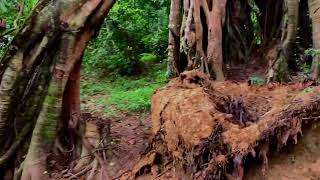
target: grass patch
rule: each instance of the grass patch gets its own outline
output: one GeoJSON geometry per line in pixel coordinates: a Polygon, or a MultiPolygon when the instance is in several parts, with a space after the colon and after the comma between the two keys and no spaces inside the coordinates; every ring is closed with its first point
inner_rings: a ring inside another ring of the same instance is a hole
{"type": "Polygon", "coordinates": [[[94,77],[82,78],[81,96],[82,100],[88,100],[94,102],[98,106],[103,107],[107,115],[114,115],[118,110],[125,113],[130,112],[145,112],[150,110],[151,101],[151,97],[155,90],[160,87],[165,85],[167,79],[166,76],[166,72],[165,63],[161,63],[156,65],[148,70],[143,74],[134,77],[118,76],[107,77],[100,79],[94,79],[94,77]]]}

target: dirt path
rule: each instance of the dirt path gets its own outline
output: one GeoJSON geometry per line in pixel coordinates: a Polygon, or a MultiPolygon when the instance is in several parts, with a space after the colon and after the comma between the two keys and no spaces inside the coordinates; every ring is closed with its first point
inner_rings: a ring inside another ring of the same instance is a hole
{"type": "Polygon", "coordinates": [[[117,179],[120,175],[131,169],[136,164],[140,157],[140,153],[145,150],[151,137],[151,117],[150,112],[136,113],[130,113],[119,111],[116,112],[116,116],[112,117],[106,113],[104,107],[99,106],[93,102],[97,99],[102,97],[104,98],[108,98],[108,94],[97,94],[86,98],[82,100],[82,105],[85,111],[91,114],[96,117],[100,117],[112,120],[110,130],[111,131],[110,138],[111,141],[109,151],[107,158],[107,162],[105,162],[109,178],[113,179],[117,179]]]}
{"type": "Polygon", "coordinates": [[[268,169],[265,177],[263,178],[259,163],[250,164],[252,165],[249,171],[245,173],[246,175],[244,179],[249,180],[258,180],[262,179],[273,180],[277,179],[278,180],[320,180],[320,127],[317,128],[308,131],[304,131],[304,135],[299,141],[297,145],[287,148],[279,153],[274,153],[269,159],[269,169],[268,169]]]}
{"type": "Polygon", "coordinates": [[[140,156],[140,152],[142,152],[146,147],[150,137],[151,137],[151,119],[150,114],[130,114],[123,118],[119,121],[113,121],[111,127],[111,140],[112,138],[111,147],[112,151],[111,154],[111,158],[108,160],[107,165],[109,177],[114,178],[119,176],[123,173],[131,169],[132,169],[133,165],[137,162],[140,156]]]}

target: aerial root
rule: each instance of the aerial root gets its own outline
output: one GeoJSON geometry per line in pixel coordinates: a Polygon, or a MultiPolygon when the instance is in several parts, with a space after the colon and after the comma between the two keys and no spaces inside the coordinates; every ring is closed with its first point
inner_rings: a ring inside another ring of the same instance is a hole
{"type": "Polygon", "coordinates": [[[99,164],[101,168],[100,171],[102,179],[106,179],[107,177],[106,169],[102,159],[97,153],[94,149],[94,148],[87,140],[83,140],[83,143],[86,148],[92,153],[89,154],[93,154],[95,157],[91,163],[87,165],[83,165],[81,169],[77,169],[77,171],[76,171],[73,169],[68,170],[64,176],[63,177],[67,179],[71,179],[78,178],[86,174],[90,171],[90,172],[87,178],[88,180],[92,180],[93,179],[98,168],[98,166],[99,164]]]}
{"type": "Polygon", "coordinates": [[[256,152],[254,148],[252,148],[252,150],[250,152],[253,158],[257,157],[256,156],[256,152]]]}
{"type": "Polygon", "coordinates": [[[24,160],[20,165],[18,169],[16,169],[14,173],[13,180],[20,180],[22,175],[24,163],[24,160]]]}
{"type": "MultiPolygon", "coordinates": [[[[70,167],[69,169],[65,170],[63,178],[71,179],[78,178],[85,175],[87,179],[91,180],[96,178],[101,179],[107,179],[108,177],[106,169],[104,162],[106,160],[107,156],[105,151],[107,148],[110,129],[110,123],[104,119],[101,119],[94,117],[90,114],[82,114],[86,122],[85,133],[82,138],[82,148],[80,157],[75,165],[70,167]],[[97,175],[98,170],[99,174],[97,175]]],[[[74,152],[76,148],[73,148],[74,152]]]]}
{"type": "Polygon", "coordinates": [[[244,176],[243,158],[243,156],[241,155],[236,155],[233,160],[234,168],[232,174],[232,175],[234,178],[234,180],[242,180],[244,176]]]}
{"type": "Polygon", "coordinates": [[[103,160],[98,153],[99,152],[94,151],[94,148],[87,139],[83,139],[83,145],[91,152],[93,152],[94,157],[95,155],[95,160],[92,162],[94,163],[94,161],[96,161],[98,162],[101,168],[100,171],[100,178],[103,179],[109,179],[107,173],[105,165],[103,160]]]}
{"type": "Polygon", "coordinates": [[[87,180],[92,180],[94,178],[95,172],[97,169],[98,165],[98,161],[95,159],[92,164],[92,169],[88,177],[87,176],[87,180]]]}
{"type": "Polygon", "coordinates": [[[77,174],[74,174],[69,171],[68,170],[67,175],[66,173],[63,177],[70,180],[74,178],[78,178],[83,175],[87,173],[88,171],[92,169],[92,164],[90,164],[88,165],[81,170],[82,171],[75,173],[77,174]]]}
{"type": "Polygon", "coordinates": [[[263,163],[262,166],[261,170],[264,177],[266,174],[266,172],[268,168],[268,159],[267,155],[269,152],[269,142],[263,142],[265,143],[261,143],[259,147],[260,149],[259,157],[261,158],[263,163]]]}

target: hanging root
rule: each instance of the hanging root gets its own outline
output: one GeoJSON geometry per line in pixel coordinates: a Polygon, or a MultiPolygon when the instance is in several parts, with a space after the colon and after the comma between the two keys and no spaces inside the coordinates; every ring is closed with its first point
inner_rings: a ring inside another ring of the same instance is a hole
{"type": "Polygon", "coordinates": [[[266,172],[268,168],[268,159],[267,155],[269,151],[269,143],[267,142],[262,142],[261,144],[260,142],[259,148],[260,146],[259,150],[260,149],[259,157],[261,158],[263,163],[262,164],[262,168],[261,170],[263,175],[265,176],[266,172]]]}
{"type": "Polygon", "coordinates": [[[180,65],[175,69],[179,69],[179,73],[183,72],[186,70],[198,69],[205,73],[210,74],[218,80],[224,80],[223,68],[222,45],[223,36],[222,34],[224,22],[226,0],[214,0],[210,3],[205,0],[183,0],[183,8],[179,7],[181,2],[177,0],[173,0],[171,4],[170,24],[169,51],[169,65],[174,64],[180,65]],[[181,26],[179,35],[177,27],[181,26]],[[179,18],[179,13],[182,13],[182,18],[179,18]],[[180,52],[180,57],[177,56],[177,51],[180,52]]]}
{"type": "Polygon", "coordinates": [[[236,155],[236,157],[234,157],[233,162],[233,172],[232,174],[234,178],[234,180],[242,180],[244,176],[243,158],[244,157],[240,155],[236,155]]]}
{"type": "Polygon", "coordinates": [[[98,161],[95,159],[92,164],[92,169],[90,173],[87,178],[87,180],[92,180],[94,178],[95,172],[97,169],[98,165],[98,161]]]}

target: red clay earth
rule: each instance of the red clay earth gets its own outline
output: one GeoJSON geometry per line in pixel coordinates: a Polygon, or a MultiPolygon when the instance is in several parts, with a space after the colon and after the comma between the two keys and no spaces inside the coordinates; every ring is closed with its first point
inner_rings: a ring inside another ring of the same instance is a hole
{"type": "MultiPolygon", "coordinates": [[[[261,180],[259,179],[273,180],[277,179],[282,180],[315,180],[320,179],[320,127],[314,128],[304,131],[303,137],[299,138],[298,144],[274,153],[269,154],[269,165],[265,175],[262,174],[262,161],[251,161],[248,170],[244,172],[245,176],[244,179],[251,180],[261,180]]],[[[111,148],[112,150],[111,159],[106,162],[109,174],[111,179],[117,179],[124,173],[132,169],[134,164],[138,162],[141,152],[144,152],[145,148],[151,137],[151,120],[150,115],[144,115],[141,117],[138,114],[134,115],[128,115],[120,121],[115,121],[112,123],[111,132],[112,143],[111,148]],[[139,124],[142,120],[143,125],[139,124]]]]}
{"type": "MultiPolygon", "coordinates": [[[[262,167],[259,171],[265,174],[265,178],[272,177],[267,173],[269,157],[274,151],[282,151],[287,145],[297,143],[307,123],[316,124],[319,116],[320,106],[320,87],[307,87],[311,84],[303,84],[281,85],[273,84],[263,87],[253,87],[245,83],[217,82],[212,81],[205,75],[195,71],[183,73],[179,78],[174,79],[164,88],[159,89],[152,98],[152,129],[154,136],[148,148],[143,154],[140,160],[131,171],[124,175],[122,179],[219,179],[241,179],[245,177],[249,165],[256,160],[262,162],[262,167]]],[[[310,163],[310,168],[314,176],[319,177],[313,169],[317,162],[301,161],[310,163]]],[[[274,167],[271,172],[277,172],[274,167]]]]}
{"type": "Polygon", "coordinates": [[[150,114],[142,115],[142,116],[138,114],[134,115],[128,115],[119,121],[113,121],[111,127],[111,136],[112,142],[111,147],[112,151],[111,155],[111,159],[108,160],[107,165],[108,172],[111,179],[115,179],[124,173],[132,169],[133,167],[138,161],[140,157],[140,153],[144,151],[152,137],[151,130],[151,118],[150,114]]]}
{"type": "Polygon", "coordinates": [[[252,162],[249,167],[245,174],[244,179],[249,180],[257,180],[261,179],[272,180],[320,180],[320,127],[316,127],[312,128],[309,128],[305,130],[302,137],[300,137],[297,145],[290,145],[279,152],[269,154],[269,162],[268,168],[264,177],[263,177],[261,169],[261,163],[257,162],[252,162]]]}

